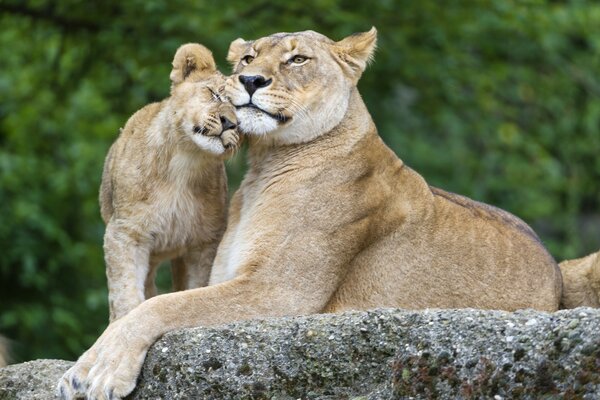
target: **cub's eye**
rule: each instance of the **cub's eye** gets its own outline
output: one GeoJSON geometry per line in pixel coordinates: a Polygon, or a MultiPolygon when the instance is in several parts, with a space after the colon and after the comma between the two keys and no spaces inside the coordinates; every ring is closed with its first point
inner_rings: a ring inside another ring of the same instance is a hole
{"type": "Polygon", "coordinates": [[[243,65],[247,65],[251,63],[254,59],[254,57],[250,55],[248,55],[242,58],[242,63],[243,65]]]}
{"type": "Polygon", "coordinates": [[[210,88],[207,89],[211,92],[210,93],[212,98],[212,100],[217,101],[223,102],[223,101],[219,93],[210,88]]]}
{"type": "Polygon", "coordinates": [[[305,56],[299,55],[295,55],[297,56],[294,56],[288,60],[288,63],[293,64],[302,64],[309,60],[309,58],[305,56]]]}

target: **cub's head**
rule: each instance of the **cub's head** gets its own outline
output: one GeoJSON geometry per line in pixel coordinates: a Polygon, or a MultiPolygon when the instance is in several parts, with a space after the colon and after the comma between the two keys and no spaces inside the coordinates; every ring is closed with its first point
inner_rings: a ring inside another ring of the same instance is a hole
{"type": "Polygon", "coordinates": [[[234,66],[234,75],[227,80],[226,92],[236,111],[241,131],[249,135],[259,135],[271,138],[277,143],[287,144],[307,142],[329,131],[340,123],[345,114],[352,88],[356,85],[375,49],[377,33],[374,27],[368,32],[355,34],[336,42],[316,32],[279,33],[253,41],[238,39],[231,43],[227,59],[234,66]]]}
{"type": "Polygon", "coordinates": [[[237,123],[234,107],[224,98],[225,77],[218,71],[211,52],[205,47],[199,44],[185,44],[177,50],[172,64],[173,68],[170,75],[171,85],[171,96],[169,100],[171,104],[173,123],[183,134],[185,139],[189,140],[204,150],[214,154],[222,154],[227,150],[237,146],[238,136],[235,130],[237,123]]]}

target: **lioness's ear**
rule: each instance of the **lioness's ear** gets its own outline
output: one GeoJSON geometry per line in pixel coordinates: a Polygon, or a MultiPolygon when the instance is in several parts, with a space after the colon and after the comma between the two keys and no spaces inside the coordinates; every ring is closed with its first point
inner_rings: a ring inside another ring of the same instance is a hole
{"type": "Polygon", "coordinates": [[[372,60],[374,52],[376,48],[377,36],[377,30],[373,26],[370,31],[366,32],[356,33],[341,40],[335,43],[333,49],[335,54],[341,62],[342,67],[353,81],[356,84],[366,67],[368,63],[372,60]]]}
{"type": "Polygon", "coordinates": [[[226,59],[234,68],[239,61],[246,49],[250,42],[248,42],[241,38],[238,38],[231,43],[229,49],[226,59]]]}
{"type": "Polygon", "coordinates": [[[188,43],[179,47],[172,62],[173,68],[170,74],[170,78],[172,85],[176,85],[184,81],[196,81],[216,72],[216,64],[213,57],[212,52],[202,45],[194,43],[188,43]]]}

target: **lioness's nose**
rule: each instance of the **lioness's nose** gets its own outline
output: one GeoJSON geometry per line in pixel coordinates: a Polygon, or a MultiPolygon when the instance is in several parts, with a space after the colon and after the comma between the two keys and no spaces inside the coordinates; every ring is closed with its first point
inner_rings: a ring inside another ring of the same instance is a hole
{"type": "Polygon", "coordinates": [[[220,119],[222,126],[222,130],[223,132],[227,130],[232,129],[236,127],[236,124],[231,121],[225,117],[221,115],[220,119]]]}
{"type": "Polygon", "coordinates": [[[246,90],[250,96],[258,89],[268,86],[272,81],[272,79],[265,79],[265,77],[258,75],[250,76],[240,75],[239,80],[244,86],[246,90]]]}

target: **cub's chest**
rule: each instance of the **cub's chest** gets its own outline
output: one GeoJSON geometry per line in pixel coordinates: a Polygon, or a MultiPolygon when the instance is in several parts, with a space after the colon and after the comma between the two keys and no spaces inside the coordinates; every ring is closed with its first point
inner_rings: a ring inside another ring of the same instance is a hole
{"type": "Polygon", "coordinates": [[[153,207],[155,225],[153,229],[163,235],[159,242],[166,246],[179,246],[187,243],[207,240],[215,236],[215,232],[222,229],[225,204],[225,186],[219,184],[223,178],[223,170],[189,155],[184,154],[173,157],[169,166],[167,178],[161,185],[156,186],[153,207]]]}

